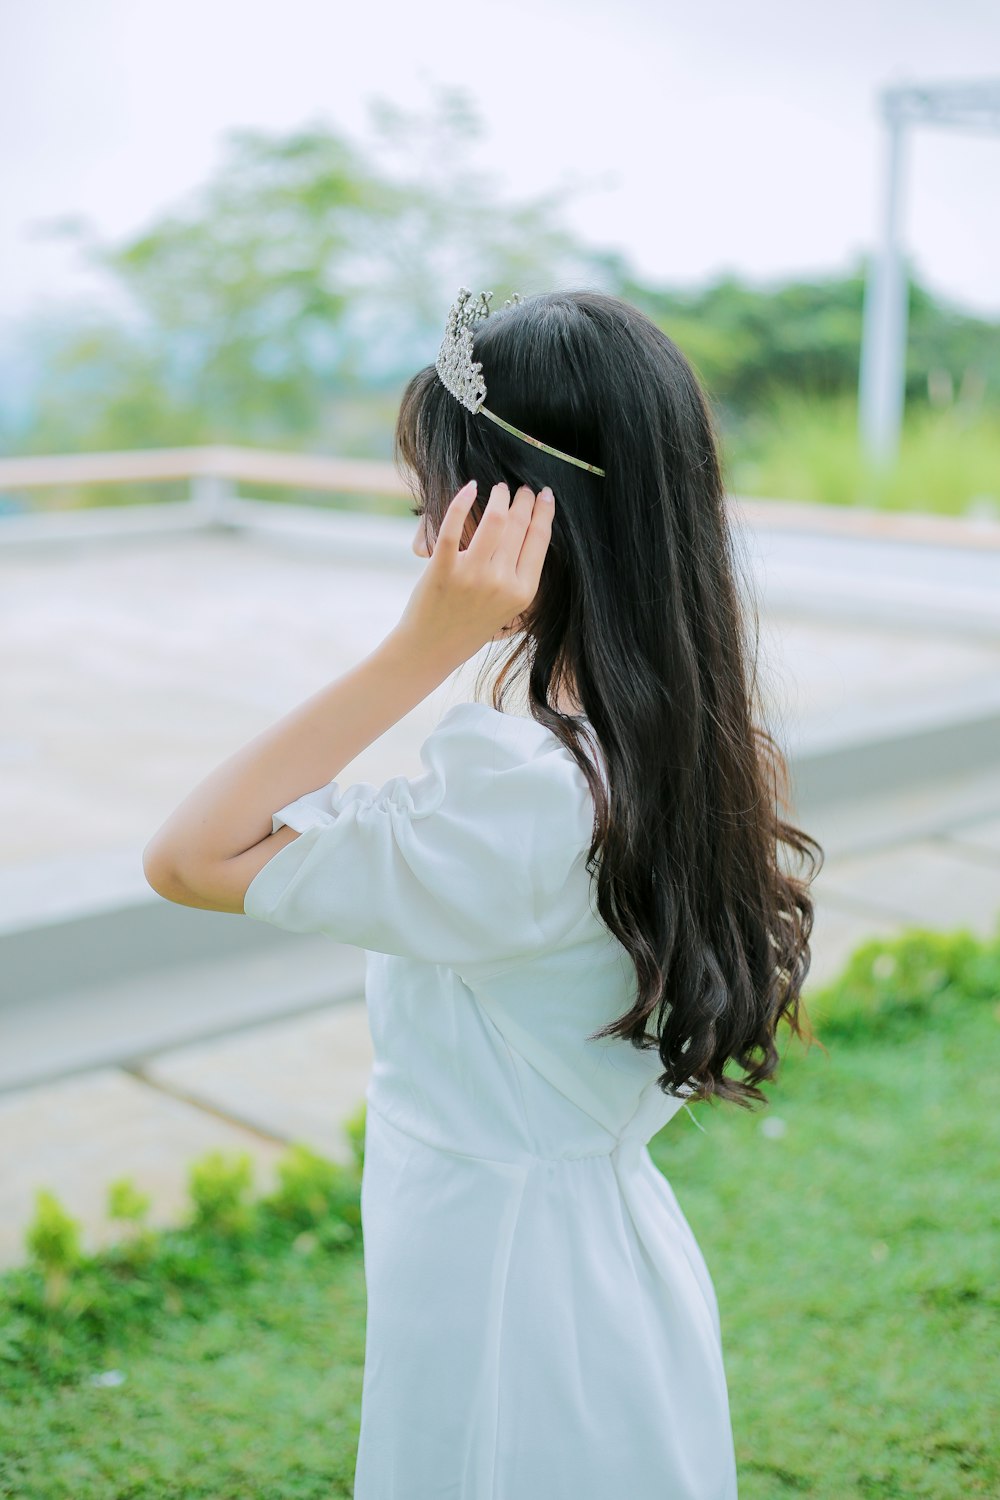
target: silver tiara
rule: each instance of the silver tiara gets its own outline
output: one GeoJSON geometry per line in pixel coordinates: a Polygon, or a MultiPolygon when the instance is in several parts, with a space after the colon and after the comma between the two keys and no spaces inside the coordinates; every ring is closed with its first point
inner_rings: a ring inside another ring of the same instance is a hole
{"type": "MultiPolygon", "coordinates": [[[[481,364],[473,359],[473,339],[475,326],[489,315],[492,292],[480,292],[478,300],[473,300],[469,289],[462,287],[448,314],[445,333],[434,365],[445,388],[473,414],[482,414],[509,432],[539,449],[604,478],[605,471],[546,444],[513,426],[485,407],[486,387],[481,364]]],[[[524,300],[517,292],[504,303],[504,310],[524,300]]]]}

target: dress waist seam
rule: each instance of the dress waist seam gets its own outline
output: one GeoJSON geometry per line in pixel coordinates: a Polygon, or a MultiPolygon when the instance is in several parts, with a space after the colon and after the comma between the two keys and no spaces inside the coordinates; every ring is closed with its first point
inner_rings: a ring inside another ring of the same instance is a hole
{"type": "Polygon", "coordinates": [[[636,1137],[619,1138],[610,1148],[594,1152],[548,1156],[540,1153],[525,1151],[522,1155],[508,1158],[493,1158],[477,1153],[463,1152],[429,1139],[400,1124],[369,1099],[367,1101],[367,1109],[376,1115],[393,1129],[430,1149],[466,1160],[511,1167],[525,1166],[537,1162],[563,1162],[567,1163],[613,1157],[625,1147],[642,1150],[647,1143],[636,1137]]]}

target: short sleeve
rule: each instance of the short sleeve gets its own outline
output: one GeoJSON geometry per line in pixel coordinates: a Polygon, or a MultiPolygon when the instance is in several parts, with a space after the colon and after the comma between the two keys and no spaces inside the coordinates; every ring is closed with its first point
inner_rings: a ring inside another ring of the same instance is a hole
{"type": "Polygon", "coordinates": [[[251,917],[294,932],[321,932],[340,942],[372,951],[451,965],[501,964],[553,949],[590,914],[590,875],[585,863],[592,833],[593,803],[584,773],[555,735],[535,721],[499,712],[482,703],[462,703],[450,708],[420,748],[423,775],[392,777],[380,787],[363,781],[341,788],[336,780],[298,798],[272,815],[272,831],[286,823],[301,835],[278,851],[253,879],[245,894],[244,911],[251,917]]]}

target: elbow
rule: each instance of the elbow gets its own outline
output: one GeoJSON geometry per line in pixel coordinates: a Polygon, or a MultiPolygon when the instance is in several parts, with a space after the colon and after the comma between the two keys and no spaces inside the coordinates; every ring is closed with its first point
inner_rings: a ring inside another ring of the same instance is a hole
{"type": "Polygon", "coordinates": [[[142,867],[145,878],[152,890],[165,899],[172,901],[182,900],[181,893],[183,886],[172,865],[156,847],[154,840],[144,848],[142,854],[142,867]]]}

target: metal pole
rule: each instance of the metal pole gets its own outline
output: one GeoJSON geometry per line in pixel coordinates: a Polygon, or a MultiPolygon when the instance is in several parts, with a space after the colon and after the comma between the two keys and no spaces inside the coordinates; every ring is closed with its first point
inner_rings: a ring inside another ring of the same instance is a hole
{"type": "Polygon", "coordinates": [[[908,296],[908,284],[900,252],[900,229],[905,119],[895,110],[891,96],[882,96],[888,133],[881,246],[870,259],[864,299],[862,346],[859,379],[859,422],[861,442],[868,457],[878,466],[887,467],[897,458],[904,405],[908,296]]]}

